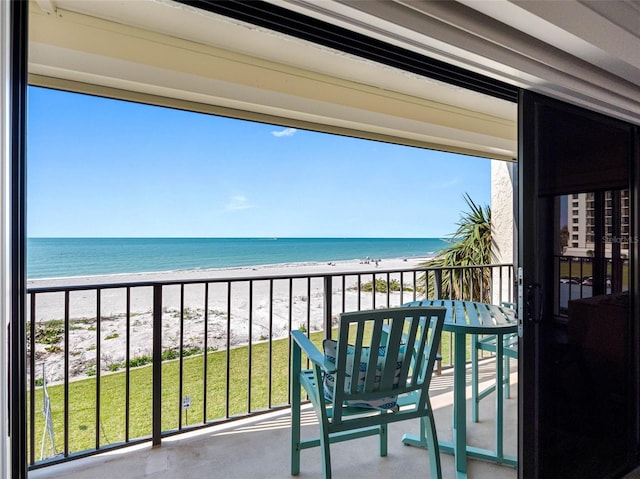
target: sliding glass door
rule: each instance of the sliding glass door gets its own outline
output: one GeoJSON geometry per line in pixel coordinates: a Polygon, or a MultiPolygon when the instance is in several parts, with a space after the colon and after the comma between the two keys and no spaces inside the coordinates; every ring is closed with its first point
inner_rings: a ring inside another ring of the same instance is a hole
{"type": "Polygon", "coordinates": [[[522,336],[520,356],[520,477],[598,479],[617,476],[628,470],[637,462],[638,430],[638,296],[637,267],[638,249],[637,194],[635,175],[637,164],[637,130],[634,126],[534,94],[524,92],[520,103],[520,202],[519,264],[522,269],[522,336]]]}

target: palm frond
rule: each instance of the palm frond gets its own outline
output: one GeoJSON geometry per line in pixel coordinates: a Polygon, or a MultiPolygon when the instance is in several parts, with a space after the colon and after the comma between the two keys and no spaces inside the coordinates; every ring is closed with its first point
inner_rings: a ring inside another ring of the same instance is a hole
{"type": "MultiPolygon", "coordinates": [[[[490,206],[477,205],[466,192],[464,198],[470,210],[461,213],[457,229],[448,239],[450,245],[440,250],[434,258],[421,265],[426,267],[449,268],[455,266],[478,266],[491,264],[493,257],[493,242],[491,234],[491,210],[490,206]]],[[[440,295],[442,299],[462,299],[484,301],[488,299],[490,280],[490,268],[475,268],[473,269],[444,269],[442,276],[441,291],[440,295]]],[[[426,284],[426,292],[429,298],[434,296],[436,277],[435,272],[423,277],[426,284]]]]}

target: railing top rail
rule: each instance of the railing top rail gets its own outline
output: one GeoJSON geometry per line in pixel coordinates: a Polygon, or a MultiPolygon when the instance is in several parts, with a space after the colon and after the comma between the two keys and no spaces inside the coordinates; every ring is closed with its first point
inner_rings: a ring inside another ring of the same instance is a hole
{"type": "Polygon", "coordinates": [[[36,287],[27,287],[27,293],[44,293],[66,291],[80,291],[85,290],[153,287],[157,285],[165,286],[213,283],[227,283],[253,281],[261,281],[291,279],[336,277],[393,273],[402,273],[467,269],[509,267],[514,267],[509,263],[495,264],[434,267],[430,266],[415,267],[403,269],[395,268],[381,268],[347,271],[268,275],[258,275],[209,278],[184,279],[137,281],[133,281],[69,285],[63,285],[36,287]]]}

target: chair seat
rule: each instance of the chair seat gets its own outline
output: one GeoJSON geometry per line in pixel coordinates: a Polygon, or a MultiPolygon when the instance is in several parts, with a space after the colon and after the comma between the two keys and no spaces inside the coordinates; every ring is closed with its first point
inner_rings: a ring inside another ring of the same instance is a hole
{"type": "MultiPolygon", "coordinates": [[[[343,406],[341,412],[342,416],[358,416],[371,415],[385,413],[385,411],[375,409],[352,406],[343,406]]],[[[307,386],[306,387],[316,388],[316,382],[314,378],[314,371],[310,369],[308,370],[303,370],[300,372],[301,378],[301,383],[304,382],[307,386]]],[[[323,398],[325,402],[325,406],[328,418],[331,419],[333,416],[333,404],[325,398],[323,398]]]]}

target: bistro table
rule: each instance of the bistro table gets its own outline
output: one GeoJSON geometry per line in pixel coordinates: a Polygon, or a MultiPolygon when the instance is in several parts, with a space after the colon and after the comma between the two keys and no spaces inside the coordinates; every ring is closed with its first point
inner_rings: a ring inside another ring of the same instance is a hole
{"type": "MultiPolygon", "coordinates": [[[[504,336],[517,332],[517,322],[515,316],[515,311],[511,308],[477,302],[446,300],[424,300],[410,302],[403,305],[408,307],[423,306],[445,307],[447,310],[443,330],[451,332],[454,338],[453,443],[438,441],[442,452],[453,454],[455,458],[456,478],[467,478],[467,457],[472,457],[517,467],[517,457],[505,455],[503,449],[503,419],[504,397],[498,392],[503,390],[504,375],[503,360],[504,336]],[[496,401],[495,450],[484,449],[467,445],[466,430],[466,335],[489,334],[496,335],[496,401]]],[[[406,434],[403,438],[403,443],[426,448],[426,442],[418,436],[406,434]]]]}

